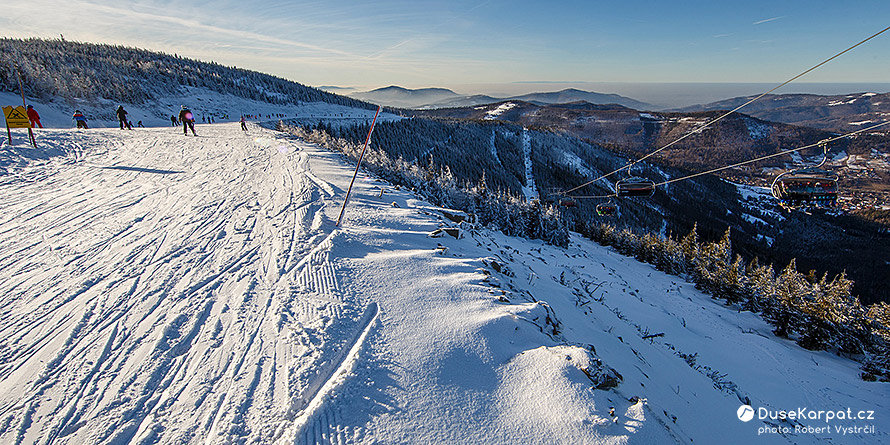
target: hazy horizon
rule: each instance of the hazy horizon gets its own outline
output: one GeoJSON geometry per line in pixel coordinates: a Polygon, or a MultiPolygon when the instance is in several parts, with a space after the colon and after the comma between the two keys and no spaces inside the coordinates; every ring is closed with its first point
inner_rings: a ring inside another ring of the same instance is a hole
{"type": "MultiPolygon", "coordinates": [[[[461,95],[481,94],[499,98],[504,98],[526,94],[560,91],[569,88],[605,94],[616,94],[653,105],[658,109],[678,108],[707,103],[744,96],[757,95],[770,90],[781,83],[689,82],[558,82],[523,81],[485,84],[473,84],[406,86],[393,83],[373,86],[342,86],[326,85],[319,88],[342,94],[368,91],[389,86],[398,86],[410,89],[433,88],[447,88],[461,95]]],[[[848,83],[830,82],[820,83],[805,82],[788,84],[772,94],[799,94],[840,95],[869,92],[882,93],[890,92],[890,82],[882,83],[852,82],[848,83]]]]}

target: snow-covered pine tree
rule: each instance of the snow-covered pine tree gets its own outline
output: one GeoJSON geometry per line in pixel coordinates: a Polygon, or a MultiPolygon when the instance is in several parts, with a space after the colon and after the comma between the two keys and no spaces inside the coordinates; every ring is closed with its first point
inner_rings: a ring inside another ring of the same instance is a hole
{"type": "Polygon", "coordinates": [[[803,321],[798,302],[811,292],[810,285],[796,269],[796,261],[792,260],[775,280],[775,293],[764,300],[763,314],[765,319],[775,327],[774,333],[778,336],[787,338],[794,334],[803,321]]]}
{"type": "Polygon", "coordinates": [[[699,253],[700,246],[698,233],[697,232],[697,223],[695,223],[691,231],[680,240],[680,248],[684,261],[684,273],[690,275],[690,279],[695,270],[695,266],[699,253]]]}
{"type": "Polygon", "coordinates": [[[867,312],[867,316],[873,336],[868,344],[867,356],[862,367],[863,371],[861,377],[865,380],[873,381],[878,380],[885,382],[890,382],[890,304],[883,302],[878,302],[870,306],[867,312]]]}
{"type": "Polygon", "coordinates": [[[775,272],[772,265],[759,265],[756,256],[746,267],[746,276],[745,278],[747,298],[743,304],[743,309],[755,312],[759,312],[763,310],[768,300],[772,298],[775,293],[775,272]]]}

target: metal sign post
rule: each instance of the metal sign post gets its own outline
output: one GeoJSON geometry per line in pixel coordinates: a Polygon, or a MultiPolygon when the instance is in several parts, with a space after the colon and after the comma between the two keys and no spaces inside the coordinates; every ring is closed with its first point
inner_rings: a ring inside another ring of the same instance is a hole
{"type": "Polygon", "coordinates": [[[356,168],[349,187],[342,207],[336,224],[338,227],[341,224],[350,195],[364,155],[369,144],[370,138],[374,128],[376,121],[381,109],[379,105],[370,128],[363,148],[357,163],[356,168]]]}
{"type": "MultiPolygon", "coordinates": [[[[22,110],[26,105],[25,98],[23,90],[23,77],[19,69],[17,64],[15,64],[15,68],[19,75],[18,78],[18,82],[20,90],[20,94],[22,99],[22,110]]],[[[29,138],[32,144],[35,149],[37,148],[36,140],[30,123],[30,119],[28,119],[28,126],[29,138]]],[[[27,119],[27,112],[28,111],[24,110],[25,116],[27,119]]],[[[10,136],[10,146],[11,144],[11,133],[10,136]]],[[[9,125],[8,127],[8,133],[9,131],[9,125]]],[[[21,128],[20,126],[16,128],[21,128]]]]}

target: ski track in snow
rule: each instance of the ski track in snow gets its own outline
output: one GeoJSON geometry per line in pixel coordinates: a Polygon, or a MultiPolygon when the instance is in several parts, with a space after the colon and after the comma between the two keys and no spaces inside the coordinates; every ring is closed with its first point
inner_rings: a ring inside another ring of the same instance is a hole
{"type": "Polygon", "coordinates": [[[0,394],[0,443],[51,443],[201,442],[271,441],[322,388],[343,354],[367,325],[367,303],[340,291],[337,266],[328,253],[338,233],[324,214],[335,188],[311,173],[311,163],[299,145],[283,140],[270,144],[250,139],[233,124],[201,126],[198,139],[168,129],[96,130],[87,134],[68,131],[45,132],[40,144],[70,144],[73,140],[94,138],[87,150],[75,145],[70,154],[21,171],[22,180],[4,180],[0,218],[3,280],[0,284],[0,375],[5,389],[0,394]],[[283,143],[292,149],[277,150],[283,143]]]}

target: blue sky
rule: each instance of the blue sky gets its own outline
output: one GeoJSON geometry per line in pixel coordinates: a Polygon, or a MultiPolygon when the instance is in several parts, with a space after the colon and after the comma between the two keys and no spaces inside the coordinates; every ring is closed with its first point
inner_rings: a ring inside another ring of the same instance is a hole
{"type": "MultiPolygon", "coordinates": [[[[890,2],[883,0],[850,2],[761,0],[737,1],[462,1],[270,1],[64,0],[31,0],[3,6],[0,22],[1,35],[16,37],[57,37],[62,33],[66,39],[129,45],[263,71],[310,85],[336,85],[366,88],[395,84],[408,87],[447,86],[468,93],[485,85],[512,85],[519,89],[528,82],[751,82],[779,83],[890,24],[890,2]]],[[[802,82],[890,83],[890,31],[804,78],[802,82]]]]}

